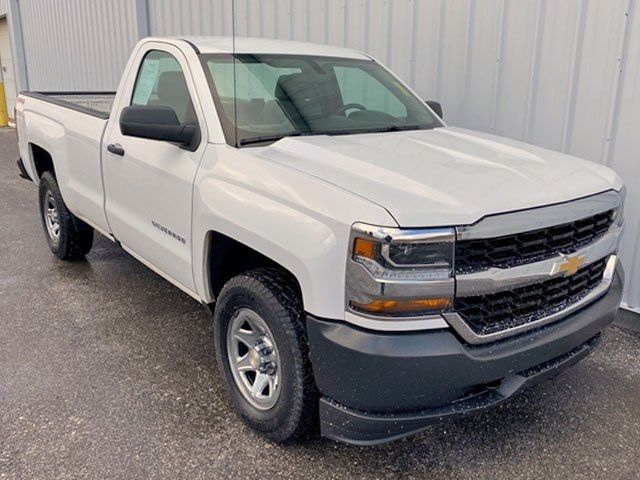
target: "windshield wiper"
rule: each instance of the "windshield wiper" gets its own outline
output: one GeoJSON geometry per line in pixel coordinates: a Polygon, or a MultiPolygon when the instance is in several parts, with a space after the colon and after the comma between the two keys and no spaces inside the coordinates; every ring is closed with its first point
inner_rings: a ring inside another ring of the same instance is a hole
{"type": "Polygon", "coordinates": [[[241,146],[258,143],[269,142],[273,142],[281,139],[287,137],[300,136],[306,134],[303,132],[291,132],[284,134],[276,134],[261,136],[251,137],[242,139],[238,142],[241,146]]]}
{"type": "Polygon", "coordinates": [[[366,128],[349,130],[332,130],[308,132],[292,132],[284,134],[278,134],[252,137],[241,139],[239,143],[242,146],[259,143],[268,142],[274,142],[283,138],[289,137],[326,135],[330,136],[339,135],[348,135],[368,133],[379,133],[410,130],[420,130],[429,129],[422,125],[388,125],[383,127],[366,128]]]}
{"type": "Polygon", "coordinates": [[[380,133],[409,130],[425,130],[430,128],[422,125],[389,125],[382,127],[377,127],[346,130],[330,130],[313,132],[314,135],[326,135],[330,136],[341,135],[352,135],[370,133],[380,133]]]}
{"type": "Polygon", "coordinates": [[[366,130],[367,133],[373,133],[392,132],[396,131],[415,130],[420,130],[427,129],[422,125],[389,125],[384,127],[376,128],[366,130]]]}

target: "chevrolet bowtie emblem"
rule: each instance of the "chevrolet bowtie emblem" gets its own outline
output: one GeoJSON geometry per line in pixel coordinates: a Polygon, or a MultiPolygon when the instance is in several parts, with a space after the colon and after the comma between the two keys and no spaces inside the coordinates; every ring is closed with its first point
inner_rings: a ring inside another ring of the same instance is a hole
{"type": "Polygon", "coordinates": [[[580,268],[584,264],[585,258],[584,256],[575,256],[573,257],[565,257],[565,261],[561,263],[558,267],[558,272],[563,272],[567,275],[574,275],[580,268]]]}

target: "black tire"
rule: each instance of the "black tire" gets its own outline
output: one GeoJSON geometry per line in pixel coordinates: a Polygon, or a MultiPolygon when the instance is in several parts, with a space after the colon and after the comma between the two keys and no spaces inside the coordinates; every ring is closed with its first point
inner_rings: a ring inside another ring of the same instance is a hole
{"type": "Polygon", "coordinates": [[[308,348],[302,303],[298,292],[289,276],[277,268],[261,268],[244,273],[233,278],[223,287],[214,309],[214,334],[217,362],[222,376],[225,380],[232,404],[250,426],[277,442],[287,442],[309,437],[318,431],[318,396],[308,355],[308,348]],[[274,406],[267,410],[257,409],[247,401],[237,385],[231,370],[226,339],[232,317],[240,309],[251,309],[262,318],[273,335],[280,357],[279,371],[281,379],[279,396],[274,406]]]}
{"type": "Polygon", "coordinates": [[[92,248],[94,233],[91,227],[73,215],[67,208],[62,198],[55,176],[50,172],[44,172],[40,180],[39,189],[39,198],[40,216],[50,250],[61,260],[74,260],[84,257],[92,248]],[[51,202],[57,211],[57,219],[59,227],[59,233],[56,239],[47,226],[46,211],[51,202]]]}

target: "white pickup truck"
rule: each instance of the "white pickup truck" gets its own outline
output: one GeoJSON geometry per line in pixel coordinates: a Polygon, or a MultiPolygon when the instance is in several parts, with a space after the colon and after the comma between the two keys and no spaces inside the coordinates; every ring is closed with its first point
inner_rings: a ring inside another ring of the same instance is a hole
{"type": "Polygon", "coordinates": [[[356,444],[375,444],[413,433],[443,418],[464,415],[503,402],[529,386],[558,373],[592,352],[619,305],[624,278],[616,255],[623,226],[624,186],[613,170],[574,157],[495,136],[446,126],[438,103],[421,101],[404,83],[364,52],[274,39],[186,38],[145,38],[133,49],[116,94],[60,94],[23,92],[16,102],[21,174],[38,185],[42,221],[50,249],[62,260],[80,258],[90,251],[96,230],[192,297],[213,308],[217,362],[234,406],[250,424],[276,441],[295,439],[319,430],[329,438],[356,444]]]}

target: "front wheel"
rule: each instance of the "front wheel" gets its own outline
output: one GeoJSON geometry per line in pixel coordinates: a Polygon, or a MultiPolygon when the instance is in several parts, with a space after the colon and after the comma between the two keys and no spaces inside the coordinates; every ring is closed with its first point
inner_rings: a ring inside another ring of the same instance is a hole
{"type": "Polygon", "coordinates": [[[309,359],[301,302],[296,288],[287,275],[277,269],[266,268],[250,271],[232,278],[221,291],[214,310],[214,324],[217,361],[222,375],[226,382],[233,404],[248,424],[275,441],[283,442],[304,437],[316,430],[318,422],[317,418],[318,398],[309,359]]]}
{"type": "Polygon", "coordinates": [[[40,179],[39,190],[39,203],[41,218],[50,250],[61,260],[72,260],[84,257],[91,249],[93,241],[93,229],[75,216],[68,210],[62,198],[55,176],[50,172],[45,172],[40,179]]]}

